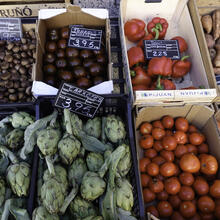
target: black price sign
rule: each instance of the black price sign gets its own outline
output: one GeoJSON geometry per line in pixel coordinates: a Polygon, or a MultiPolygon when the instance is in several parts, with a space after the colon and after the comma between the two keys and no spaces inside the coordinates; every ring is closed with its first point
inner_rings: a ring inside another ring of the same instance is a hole
{"type": "Polygon", "coordinates": [[[19,18],[0,18],[0,40],[17,41],[21,40],[22,36],[22,32],[21,19],[19,18]]]}
{"type": "Polygon", "coordinates": [[[71,111],[75,113],[83,115],[90,118],[93,118],[96,112],[100,106],[104,99],[103,97],[96,94],[92,92],[82,89],[81,89],[70,84],[65,83],[64,82],[58,92],[58,94],[56,98],[55,105],[57,107],[63,108],[67,108],[71,111]]]}
{"type": "Polygon", "coordinates": [[[68,44],[69,47],[73,47],[87,49],[95,50],[99,50],[101,46],[102,30],[89,29],[81,27],[73,26],[71,28],[70,35],[69,39],[68,44]]]}
{"type": "Polygon", "coordinates": [[[160,57],[165,56],[175,60],[175,59],[177,60],[181,58],[180,55],[178,41],[176,40],[144,40],[144,44],[145,52],[146,59],[150,59],[156,57],[160,57]]]}

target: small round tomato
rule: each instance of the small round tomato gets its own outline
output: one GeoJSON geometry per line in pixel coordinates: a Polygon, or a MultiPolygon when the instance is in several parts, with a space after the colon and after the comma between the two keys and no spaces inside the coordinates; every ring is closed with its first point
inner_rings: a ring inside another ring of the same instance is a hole
{"type": "Polygon", "coordinates": [[[157,193],[162,192],[164,188],[164,185],[162,181],[155,177],[153,178],[151,178],[149,182],[149,188],[152,192],[157,193]]]}
{"type": "Polygon", "coordinates": [[[178,144],[174,152],[174,153],[177,158],[181,158],[184,154],[188,153],[188,150],[186,146],[182,144],[179,145],[178,144]]]}
{"type": "Polygon", "coordinates": [[[168,129],[172,129],[174,125],[174,120],[172,116],[166,115],[168,116],[164,116],[162,119],[162,124],[164,128],[168,129]]]}
{"type": "Polygon", "coordinates": [[[216,174],[218,170],[218,163],[215,157],[211,155],[207,154],[200,154],[199,157],[201,166],[200,171],[205,174],[208,175],[216,174]]]}
{"type": "Polygon", "coordinates": [[[201,154],[207,154],[209,152],[209,148],[207,144],[205,143],[201,143],[203,144],[198,145],[197,150],[198,148],[198,153],[201,154]]]}
{"type": "Polygon", "coordinates": [[[195,127],[197,126],[195,126],[191,124],[190,123],[188,130],[189,133],[196,132],[198,132],[198,129],[195,127]]]}
{"type": "Polygon", "coordinates": [[[188,153],[192,153],[196,155],[198,152],[198,150],[196,146],[191,144],[186,144],[185,146],[187,147],[188,153]]]}
{"type": "Polygon", "coordinates": [[[155,193],[154,193],[148,188],[144,188],[143,191],[144,202],[147,203],[148,203],[154,200],[156,197],[155,193]]]}
{"type": "Polygon", "coordinates": [[[163,148],[162,141],[158,141],[160,140],[156,141],[158,140],[154,141],[153,148],[158,152],[162,150],[163,150],[163,148]]]}
{"type": "Polygon", "coordinates": [[[176,170],[176,165],[174,163],[170,162],[166,162],[160,166],[160,174],[165,177],[169,177],[174,175],[176,170]]]}
{"type": "Polygon", "coordinates": [[[174,134],[175,139],[176,137],[177,144],[186,144],[188,142],[188,138],[185,132],[181,131],[179,131],[177,130],[174,134]]]}
{"type": "Polygon", "coordinates": [[[194,191],[193,190],[190,186],[182,186],[178,194],[179,198],[184,201],[190,201],[194,199],[195,195],[194,191]]]}
{"type": "Polygon", "coordinates": [[[153,176],[157,176],[159,173],[159,166],[155,163],[149,163],[146,168],[146,173],[147,171],[148,175],[153,176]]]}
{"type": "Polygon", "coordinates": [[[220,219],[220,205],[217,205],[216,203],[214,214],[217,219],[220,219]]]}
{"type": "Polygon", "coordinates": [[[209,196],[202,196],[198,199],[197,203],[198,209],[203,213],[207,214],[212,213],[215,209],[215,204],[211,197],[209,196]]]}
{"type": "Polygon", "coordinates": [[[153,145],[154,141],[152,136],[150,135],[145,135],[142,137],[141,138],[139,143],[141,148],[146,149],[151,148],[153,145]]]}
{"type": "Polygon", "coordinates": [[[166,190],[168,194],[174,195],[176,194],[180,191],[181,185],[178,179],[179,178],[173,177],[166,179],[164,183],[165,190],[166,190]]]}
{"type": "Polygon", "coordinates": [[[171,151],[175,149],[177,145],[177,142],[175,137],[171,136],[164,136],[162,140],[162,143],[165,150],[167,150],[171,151]]]}
{"type": "Polygon", "coordinates": [[[157,156],[153,158],[152,161],[153,162],[157,164],[159,165],[157,166],[159,166],[166,162],[166,160],[161,156],[157,156]]]}
{"type": "Polygon", "coordinates": [[[152,135],[155,140],[161,140],[165,135],[165,130],[160,128],[153,128],[152,131],[152,135]]]}
{"type": "Polygon", "coordinates": [[[182,202],[181,203],[179,209],[180,212],[182,216],[186,218],[190,218],[193,217],[196,213],[196,206],[192,203],[194,202],[188,201],[184,201],[182,202]]]}
{"type": "Polygon", "coordinates": [[[182,218],[184,217],[178,212],[177,211],[173,212],[173,213],[171,217],[171,220],[183,220],[186,218],[182,218]]]}
{"type": "Polygon", "coordinates": [[[171,130],[167,129],[165,131],[165,136],[173,136],[173,132],[171,130]]]}
{"type": "Polygon", "coordinates": [[[211,220],[215,219],[214,214],[212,213],[201,213],[200,211],[199,215],[200,213],[201,220],[211,220]]]}
{"type": "Polygon", "coordinates": [[[167,162],[171,162],[174,161],[174,153],[171,151],[163,150],[161,151],[160,152],[160,156],[162,156],[167,162]]]}
{"type": "Polygon", "coordinates": [[[179,179],[181,183],[182,184],[187,186],[191,186],[194,182],[194,178],[192,174],[191,173],[183,172],[179,175],[179,179]]]}
{"type": "Polygon", "coordinates": [[[147,165],[151,162],[149,158],[141,158],[139,161],[139,166],[140,172],[146,172],[146,169],[147,165]]]}
{"type": "Polygon", "coordinates": [[[150,213],[156,217],[159,218],[159,213],[157,209],[154,205],[150,205],[152,206],[148,206],[146,209],[146,213],[150,213]]]}
{"type": "Polygon", "coordinates": [[[215,198],[218,199],[220,199],[220,180],[215,180],[214,182],[210,187],[210,195],[215,198]]]}
{"type": "Polygon", "coordinates": [[[189,124],[187,120],[186,119],[182,117],[178,117],[175,121],[175,126],[176,130],[181,130],[179,131],[187,132],[188,128],[189,128],[189,124]]]}
{"type": "Polygon", "coordinates": [[[199,214],[197,212],[193,217],[188,220],[201,220],[201,218],[199,214]]]}
{"type": "Polygon", "coordinates": [[[178,195],[177,194],[175,195],[170,195],[168,199],[168,200],[174,209],[178,209],[181,202],[181,201],[178,195]]]}
{"type": "Polygon", "coordinates": [[[144,151],[144,156],[151,159],[157,156],[157,151],[155,149],[151,148],[144,151]]]}
{"type": "Polygon", "coordinates": [[[203,134],[202,134],[198,132],[193,132],[189,134],[189,142],[194,145],[199,145],[203,143],[205,139],[203,134]]]}
{"type": "Polygon", "coordinates": [[[161,201],[167,201],[168,197],[169,197],[168,193],[164,190],[159,193],[157,193],[156,198],[161,201]]]}
{"type": "Polygon", "coordinates": [[[200,169],[200,163],[199,159],[195,155],[191,153],[187,153],[182,156],[180,160],[180,164],[179,164],[181,169],[185,172],[194,173],[198,172],[200,169]]]}
{"type": "Polygon", "coordinates": [[[151,123],[147,122],[143,122],[140,127],[140,132],[142,135],[151,134],[152,128],[152,127],[151,123]]]}
{"type": "Polygon", "coordinates": [[[206,180],[200,176],[196,177],[194,184],[193,182],[193,187],[196,193],[201,196],[201,195],[205,195],[208,194],[209,190],[209,186],[206,180]]]}
{"type": "Polygon", "coordinates": [[[159,120],[155,120],[157,121],[152,122],[152,126],[155,128],[159,128],[164,129],[164,127],[161,121],[159,120]]]}
{"type": "Polygon", "coordinates": [[[141,176],[141,181],[142,187],[147,187],[149,182],[151,178],[149,175],[142,173],[141,176]]]}
{"type": "Polygon", "coordinates": [[[170,203],[166,201],[160,201],[157,205],[157,209],[159,213],[159,216],[163,218],[166,218],[171,216],[173,212],[173,209],[170,203]]]}

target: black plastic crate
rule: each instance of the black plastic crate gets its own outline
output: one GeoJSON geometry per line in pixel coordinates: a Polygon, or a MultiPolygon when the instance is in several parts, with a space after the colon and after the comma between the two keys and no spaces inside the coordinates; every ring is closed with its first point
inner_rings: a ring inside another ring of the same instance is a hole
{"type": "MultiPolygon", "coordinates": [[[[97,111],[96,116],[104,116],[110,114],[116,114],[120,116],[124,122],[126,127],[127,137],[129,140],[131,152],[132,160],[132,166],[129,175],[132,186],[133,186],[134,204],[132,212],[136,215],[137,219],[144,220],[144,208],[142,200],[141,187],[138,171],[138,165],[137,156],[133,131],[132,109],[131,105],[128,101],[128,97],[124,95],[113,94],[111,95],[103,95],[104,99],[103,103],[97,111]]],[[[54,106],[55,100],[55,96],[43,96],[38,98],[37,103],[38,101],[39,114],[40,118],[52,113],[54,106]]],[[[34,160],[37,160],[36,156],[34,160]]],[[[84,119],[81,116],[79,117],[84,119]]]]}
{"type": "MultiPolygon", "coordinates": [[[[37,106],[34,104],[36,103],[12,103],[8,104],[0,105],[0,120],[16,112],[23,111],[29,113],[37,118],[37,106]]],[[[37,168],[35,164],[36,159],[37,159],[35,150],[37,149],[35,147],[35,149],[32,155],[31,174],[31,179],[30,183],[29,194],[27,198],[27,210],[30,215],[30,217],[33,211],[34,198],[36,186],[35,188],[36,178],[36,176],[37,168]]]]}

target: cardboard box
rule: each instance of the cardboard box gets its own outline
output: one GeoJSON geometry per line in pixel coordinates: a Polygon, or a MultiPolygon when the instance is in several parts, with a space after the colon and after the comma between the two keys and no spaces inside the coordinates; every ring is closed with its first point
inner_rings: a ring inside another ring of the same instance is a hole
{"type": "Polygon", "coordinates": [[[200,19],[201,15],[212,14],[213,10],[220,9],[220,1],[218,0],[208,0],[210,1],[202,0],[196,0],[196,4],[197,6],[194,11],[194,15],[193,13],[192,15],[196,21],[194,28],[196,33],[201,52],[202,57],[204,64],[205,69],[207,73],[208,79],[210,86],[215,86],[217,90],[217,97],[213,100],[219,103],[220,99],[220,85],[217,85],[214,72],[212,62],[209,53],[202,25],[200,19]]]}
{"type": "MultiPolygon", "coordinates": [[[[140,138],[139,127],[141,123],[146,121],[151,122],[157,120],[166,115],[170,115],[174,117],[174,118],[179,117],[185,117],[191,123],[198,127],[203,132],[206,137],[207,142],[209,146],[210,153],[216,157],[219,162],[220,160],[220,137],[217,130],[217,126],[216,122],[214,118],[214,110],[210,107],[199,105],[186,105],[182,106],[166,106],[156,107],[158,106],[141,108],[134,117],[135,131],[136,146],[137,152],[137,156],[138,160],[143,157],[143,151],[141,147],[140,149],[139,142],[140,138]]],[[[158,219],[153,216],[153,218],[150,214],[148,219],[158,219]]],[[[140,171],[139,174],[140,176],[140,171]]]]}
{"type": "Polygon", "coordinates": [[[193,25],[196,25],[196,21],[192,15],[195,9],[192,4],[193,0],[189,0],[189,5],[186,0],[164,0],[160,3],[146,3],[142,0],[133,1],[131,0],[121,0],[120,9],[120,15],[121,23],[120,21],[121,40],[123,49],[123,59],[127,84],[129,88],[129,92],[135,105],[139,104],[158,105],[169,103],[172,105],[178,102],[185,103],[208,103],[213,101],[216,96],[216,90],[214,85],[209,85],[209,83],[202,59],[199,47],[193,25]],[[128,19],[137,18],[144,20],[147,24],[153,17],[157,16],[167,19],[169,25],[165,39],[169,39],[178,35],[183,37],[186,41],[188,45],[187,55],[188,53],[190,56],[190,60],[192,63],[191,73],[186,75],[185,83],[177,84],[177,90],[153,90],[137,91],[133,94],[130,74],[127,55],[127,50],[135,44],[127,40],[124,34],[124,24],[128,19]],[[203,86],[207,89],[187,90],[179,90],[192,85],[198,87],[203,86]]]}
{"type": "Polygon", "coordinates": [[[29,1],[17,0],[1,0],[0,11],[0,17],[36,17],[38,16],[38,12],[40,9],[49,8],[49,9],[56,8],[65,8],[65,5],[64,0],[33,0],[29,1]]]}
{"type": "MultiPolygon", "coordinates": [[[[35,67],[33,73],[33,79],[35,84],[38,80],[40,83],[41,89],[35,87],[32,91],[36,96],[41,95],[56,95],[57,89],[46,84],[42,82],[43,78],[42,65],[43,67],[43,56],[45,52],[46,30],[50,28],[59,28],[70,25],[79,24],[91,26],[96,26],[105,27],[106,48],[106,52],[108,57],[108,65],[107,70],[108,74],[107,78],[111,81],[107,81],[96,86],[103,90],[103,85],[107,91],[108,86],[109,87],[108,91],[112,91],[113,85],[111,80],[111,72],[112,66],[111,61],[110,38],[110,23],[108,18],[100,18],[95,16],[88,13],[89,10],[87,10],[87,13],[83,11],[77,6],[69,5],[66,11],[59,14],[46,19],[39,19],[37,27],[37,36],[38,40],[37,45],[37,58],[35,67]]],[[[98,11],[107,11],[104,9],[95,9],[98,11]]],[[[94,92],[96,91],[96,87],[95,90],[92,86],[94,92]]],[[[95,10],[92,10],[93,15],[95,10]]]]}

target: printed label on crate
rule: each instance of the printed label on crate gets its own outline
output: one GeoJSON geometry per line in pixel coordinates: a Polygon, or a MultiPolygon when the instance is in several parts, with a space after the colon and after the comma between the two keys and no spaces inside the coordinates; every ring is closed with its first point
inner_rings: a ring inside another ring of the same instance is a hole
{"type": "Polygon", "coordinates": [[[101,46],[102,30],[91,29],[80,27],[75,26],[71,27],[70,35],[69,39],[68,44],[69,47],[73,47],[87,49],[95,50],[99,50],[101,46]]]}
{"type": "Polygon", "coordinates": [[[75,113],[83,115],[90,118],[93,118],[96,112],[99,108],[104,99],[103,97],[87,90],[81,89],[72,85],[67,83],[63,83],[60,88],[58,92],[58,94],[56,98],[55,105],[57,107],[63,108],[67,108],[71,111],[75,113]]]}
{"type": "Polygon", "coordinates": [[[0,18],[0,40],[17,41],[19,41],[22,37],[22,32],[21,19],[19,18],[0,18]]]}
{"type": "Polygon", "coordinates": [[[145,101],[150,100],[152,100],[153,98],[154,101],[159,100],[170,101],[174,99],[174,91],[172,90],[160,90],[156,91],[157,90],[153,91],[136,91],[135,93],[136,97],[136,101],[145,100],[145,101]]]}
{"type": "Polygon", "coordinates": [[[163,56],[168,57],[175,60],[176,59],[180,59],[180,55],[178,41],[176,40],[144,40],[144,47],[145,55],[146,59],[151,59],[155,57],[161,57],[163,56]]]}

